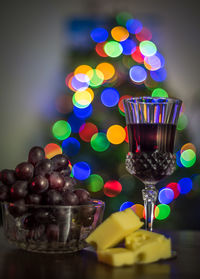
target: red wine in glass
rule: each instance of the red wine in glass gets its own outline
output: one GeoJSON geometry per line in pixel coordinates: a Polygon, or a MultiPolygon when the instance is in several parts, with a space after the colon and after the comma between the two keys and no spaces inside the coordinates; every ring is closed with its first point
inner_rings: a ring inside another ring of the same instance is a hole
{"type": "Polygon", "coordinates": [[[174,172],[176,163],[175,155],[173,154],[174,142],[175,138],[176,126],[172,124],[156,124],[139,123],[137,124],[128,124],[129,147],[129,151],[131,156],[128,155],[126,161],[126,167],[129,172],[133,174],[146,184],[149,183],[149,184],[156,183],[166,176],[170,175],[174,172]]]}
{"type": "Polygon", "coordinates": [[[181,100],[169,98],[163,98],[151,97],[145,96],[147,97],[135,97],[123,100],[127,127],[128,126],[129,147],[129,151],[126,157],[125,165],[129,173],[137,177],[143,182],[145,187],[142,192],[145,210],[145,228],[152,231],[154,206],[157,198],[157,193],[156,184],[166,176],[171,175],[174,171],[176,167],[176,159],[173,152],[175,137],[176,127],[182,102],[181,100]]]}

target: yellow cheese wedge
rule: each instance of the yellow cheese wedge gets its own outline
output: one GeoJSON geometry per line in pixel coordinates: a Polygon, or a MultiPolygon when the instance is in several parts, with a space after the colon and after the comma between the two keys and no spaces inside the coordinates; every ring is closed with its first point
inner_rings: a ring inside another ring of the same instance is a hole
{"type": "Polygon", "coordinates": [[[171,239],[167,239],[164,235],[143,230],[139,230],[137,231],[132,233],[126,237],[125,238],[125,247],[133,251],[135,255],[136,261],[139,263],[147,263],[154,262],[160,259],[165,259],[170,257],[171,255],[171,239]]]}
{"type": "Polygon", "coordinates": [[[135,263],[135,255],[132,251],[125,248],[109,248],[111,249],[101,250],[97,251],[97,257],[99,262],[102,262],[112,266],[116,266],[117,267],[127,265],[131,265],[135,263]]]}
{"type": "Polygon", "coordinates": [[[139,229],[143,224],[138,217],[131,208],[129,208],[123,211],[113,213],[90,234],[86,240],[86,242],[93,246],[98,250],[104,250],[108,248],[112,247],[118,243],[131,233],[139,229]]]}

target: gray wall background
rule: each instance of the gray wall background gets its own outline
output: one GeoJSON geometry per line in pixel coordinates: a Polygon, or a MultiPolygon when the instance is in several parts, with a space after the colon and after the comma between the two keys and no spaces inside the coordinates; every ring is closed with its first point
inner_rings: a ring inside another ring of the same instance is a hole
{"type": "Polygon", "coordinates": [[[44,1],[1,1],[0,16],[0,127],[1,131],[0,144],[0,168],[13,168],[17,163],[26,160],[28,149],[32,146],[38,144],[44,144],[51,125],[47,116],[51,114],[51,104],[58,91],[63,89],[64,81],[59,74],[63,71],[65,54],[68,43],[64,35],[63,24],[66,19],[73,16],[112,15],[122,10],[130,12],[151,30],[159,48],[166,60],[168,74],[167,86],[175,95],[183,100],[186,106],[186,112],[189,118],[189,123],[188,127],[192,142],[199,146],[200,141],[199,128],[200,113],[199,83],[200,40],[199,33],[200,19],[198,5],[198,1],[185,1],[139,0],[135,1],[103,0],[83,1],[79,0],[67,1],[60,0],[54,1],[44,1]]]}

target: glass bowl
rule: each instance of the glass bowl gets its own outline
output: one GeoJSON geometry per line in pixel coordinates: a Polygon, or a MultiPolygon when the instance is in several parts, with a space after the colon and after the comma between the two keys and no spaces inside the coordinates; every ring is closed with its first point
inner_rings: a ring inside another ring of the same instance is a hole
{"type": "Polygon", "coordinates": [[[100,200],[92,200],[91,204],[74,206],[59,206],[37,205],[32,205],[16,204],[5,202],[2,203],[2,207],[3,227],[4,233],[9,242],[16,245],[17,247],[28,251],[46,253],[68,253],[78,251],[88,246],[85,240],[90,233],[102,222],[105,204],[100,200]]]}

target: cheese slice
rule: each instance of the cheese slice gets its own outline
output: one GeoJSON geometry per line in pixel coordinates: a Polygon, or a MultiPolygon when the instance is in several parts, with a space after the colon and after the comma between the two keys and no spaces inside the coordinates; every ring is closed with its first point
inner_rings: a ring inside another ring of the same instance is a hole
{"type": "Polygon", "coordinates": [[[149,263],[157,261],[160,259],[165,259],[171,257],[171,239],[167,239],[164,235],[156,233],[143,230],[139,230],[137,231],[132,233],[126,237],[125,238],[125,247],[133,251],[135,255],[136,261],[136,262],[141,263],[149,263]]]}
{"type": "Polygon", "coordinates": [[[86,242],[93,246],[98,250],[104,250],[112,247],[118,243],[131,233],[139,229],[143,224],[138,217],[131,208],[126,209],[126,210],[113,213],[90,234],[86,240],[86,242]]]}
{"type": "Polygon", "coordinates": [[[105,263],[109,265],[117,267],[131,265],[138,263],[151,263],[163,259],[169,258],[171,255],[171,240],[164,237],[164,235],[151,232],[143,230],[139,230],[132,233],[125,238],[125,242],[126,248],[112,248],[104,250],[98,250],[97,255],[98,261],[105,263]]]}
{"type": "Polygon", "coordinates": [[[111,249],[101,250],[97,251],[97,257],[99,262],[102,262],[112,266],[118,267],[127,265],[131,265],[135,263],[136,260],[135,255],[131,250],[124,248],[109,248],[111,249]]]}

